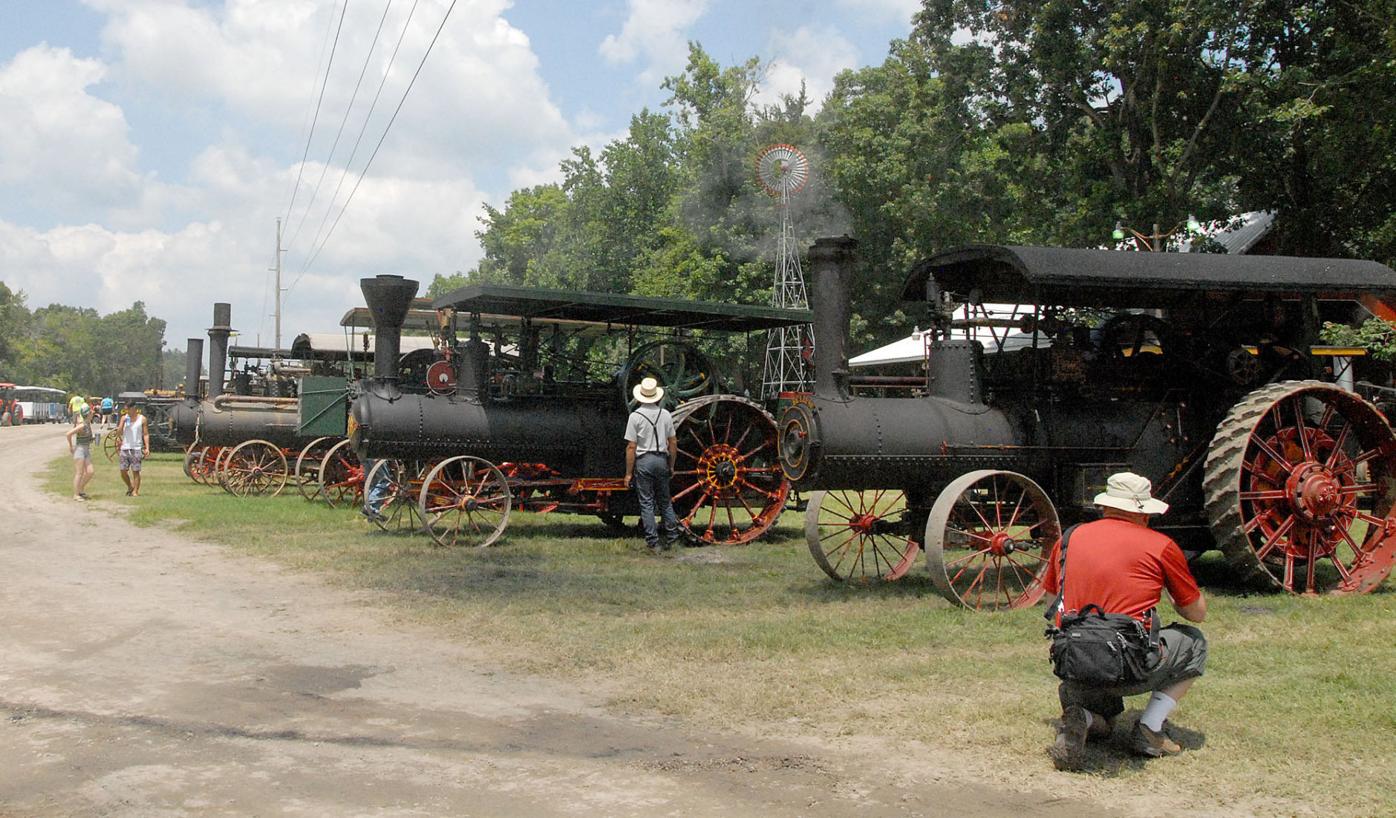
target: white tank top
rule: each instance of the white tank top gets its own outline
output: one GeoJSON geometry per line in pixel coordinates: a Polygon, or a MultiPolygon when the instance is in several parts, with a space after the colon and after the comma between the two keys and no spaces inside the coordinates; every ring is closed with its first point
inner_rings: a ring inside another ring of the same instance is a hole
{"type": "Polygon", "coordinates": [[[142,450],[144,445],[143,432],[146,421],[145,415],[141,415],[133,419],[128,417],[123,429],[122,449],[137,451],[142,450]]]}

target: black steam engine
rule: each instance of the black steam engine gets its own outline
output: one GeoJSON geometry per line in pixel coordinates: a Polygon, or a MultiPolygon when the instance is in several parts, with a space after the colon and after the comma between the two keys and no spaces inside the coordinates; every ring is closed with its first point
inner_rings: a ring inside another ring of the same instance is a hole
{"type": "Polygon", "coordinates": [[[913,398],[850,397],[846,350],[849,278],[855,270],[854,241],[819,239],[811,250],[817,369],[815,394],[789,407],[780,418],[780,463],[796,488],[812,490],[805,532],[815,562],[834,579],[896,579],[909,571],[922,550],[933,583],[952,602],[983,609],[1024,606],[1040,599],[1047,554],[1064,525],[1086,517],[1108,474],[1127,469],[1146,475],[1171,507],[1159,524],[1189,550],[1219,547],[1233,565],[1254,582],[1295,592],[1363,592],[1380,585],[1396,560],[1396,437],[1377,408],[1350,390],[1352,350],[1325,349],[1317,340],[1322,320],[1350,321],[1359,300],[1396,291],[1396,273],[1377,263],[1344,260],[1123,252],[1019,247],[973,247],[936,255],[913,268],[902,297],[926,303],[932,328],[923,365],[924,383],[913,398]]]}
{"type": "Polygon", "coordinates": [[[638,344],[646,330],[668,333],[684,329],[747,331],[808,321],[807,312],[475,284],[436,300],[439,349],[408,384],[397,367],[402,322],[418,284],[393,275],[360,281],[376,333],[375,376],[358,384],[349,419],[350,442],[366,462],[375,460],[366,485],[389,496],[387,512],[417,515],[406,526],[421,526],[441,542],[487,545],[503,534],[511,508],[593,514],[614,526],[639,511],[634,495],[624,483],[624,440],[630,386],[651,374],[665,386],[677,426],[680,452],[672,489],[676,510],[687,536],[699,542],[745,543],[767,531],[782,510],[789,490],[776,461],[775,421],[756,403],[721,391],[713,362],[688,340],[669,333],[638,344]],[[629,357],[614,379],[583,374],[569,379],[564,363],[596,350],[601,340],[629,345],[629,357]]]}
{"type": "MultiPolygon", "coordinates": [[[[239,496],[278,494],[292,473],[290,465],[312,440],[298,430],[298,399],[293,397],[229,393],[224,389],[229,347],[231,308],[226,302],[214,304],[213,326],[208,329],[208,385],[202,401],[198,394],[202,340],[187,339],[186,396],[168,410],[171,435],[186,448],[185,474],[198,482],[214,483],[239,496]]],[[[246,378],[234,383],[248,384],[246,378]]]]}

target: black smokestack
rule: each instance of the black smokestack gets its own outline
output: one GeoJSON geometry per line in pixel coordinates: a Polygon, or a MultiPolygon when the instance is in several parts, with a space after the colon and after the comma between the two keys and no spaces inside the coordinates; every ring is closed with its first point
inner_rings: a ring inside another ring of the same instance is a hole
{"type": "Polygon", "coordinates": [[[231,307],[229,303],[214,303],[213,325],[208,329],[209,347],[209,358],[207,398],[211,400],[223,394],[224,390],[224,379],[227,356],[228,339],[232,329],[230,323],[231,307]]]}
{"type": "Polygon", "coordinates": [[[396,275],[380,275],[373,278],[362,278],[360,284],[367,306],[373,319],[375,334],[375,380],[396,383],[400,353],[401,330],[412,301],[418,290],[419,282],[396,275]]]}
{"type": "Polygon", "coordinates": [[[202,357],[204,345],[203,338],[190,338],[185,341],[187,345],[186,356],[185,396],[197,399],[199,395],[199,382],[202,371],[202,357]]]}
{"type": "Polygon", "coordinates": [[[843,384],[847,371],[847,333],[850,317],[848,285],[857,244],[854,239],[844,236],[816,239],[809,253],[813,283],[813,332],[816,344],[815,359],[815,394],[826,396],[845,395],[843,384]]]}

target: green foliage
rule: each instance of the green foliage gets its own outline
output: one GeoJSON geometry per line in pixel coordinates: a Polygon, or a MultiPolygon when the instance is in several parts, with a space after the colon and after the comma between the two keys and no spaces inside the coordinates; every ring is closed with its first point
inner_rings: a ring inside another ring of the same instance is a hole
{"type": "Polygon", "coordinates": [[[15,382],[46,386],[87,394],[114,395],[122,391],[147,389],[161,383],[165,321],[146,315],[144,303],[137,301],[130,308],[102,316],[94,309],[55,304],[29,311],[24,306],[23,293],[15,293],[0,283],[0,375],[15,382]]]}
{"type": "Polygon", "coordinates": [[[1396,324],[1380,318],[1371,317],[1357,327],[1325,321],[1320,332],[1320,338],[1326,343],[1337,346],[1352,347],[1359,347],[1367,350],[1373,359],[1387,363],[1396,362],[1396,324]]]}

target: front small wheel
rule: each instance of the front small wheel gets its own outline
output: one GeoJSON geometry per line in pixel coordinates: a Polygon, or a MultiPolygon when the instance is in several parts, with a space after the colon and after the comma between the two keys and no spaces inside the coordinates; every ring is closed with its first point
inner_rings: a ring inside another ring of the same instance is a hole
{"type": "Polygon", "coordinates": [[[496,466],[480,458],[460,456],[442,461],[428,473],[421,486],[418,498],[418,505],[424,528],[439,544],[450,546],[458,545],[489,546],[501,536],[507,525],[512,499],[511,491],[505,476],[496,466]]]}
{"type": "Polygon", "coordinates": [[[360,460],[350,445],[350,441],[346,439],[337,443],[327,451],[321,460],[318,472],[319,485],[318,496],[332,508],[347,508],[361,505],[363,499],[364,469],[360,460]]]}
{"type": "Polygon", "coordinates": [[[920,549],[904,491],[880,489],[864,491],[839,490],[815,492],[810,496],[805,519],[805,535],[810,552],[816,563],[830,578],[840,581],[892,581],[902,578],[911,568],[920,549]]]}
{"type": "Polygon", "coordinates": [[[1039,485],[1022,474],[1007,471],[981,470],[967,473],[949,483],[936,499],[926,523],[925,540],[927,567],[933,582],[943,597],[958,605],[981,611],[1019,608],[1034,605],[1044,595],[1043,579],[1051,552],[1062,532],[1054,506],[1039,485]]]}

